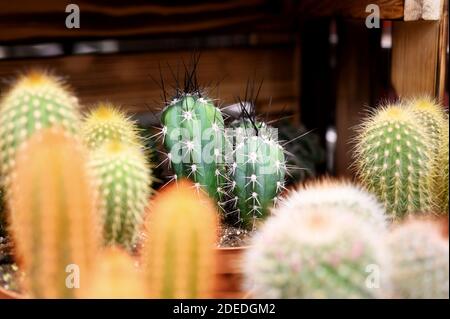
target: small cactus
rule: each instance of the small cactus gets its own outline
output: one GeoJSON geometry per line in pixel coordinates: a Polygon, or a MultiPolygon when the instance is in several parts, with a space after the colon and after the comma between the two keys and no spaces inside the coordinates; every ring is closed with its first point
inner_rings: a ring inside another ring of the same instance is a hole
{"type": "Polygon", "coordinates": [[[269,215],[269,211],[277,201],[279,193],[284,189],[286,166],[283,147],[277,141],[270,129],[264,122],[256,122],[252,124],[247,120],[241,120],[239,124],[235,125],[234,131],[236,140],[232,155],[233,157],[229,173],[233,198],[228,200],[232,205],[240,220],[245,228],[250,229],[254,227],[257,220],[264,219],[269,215]]]}
{"type": "Polygon", "coordinates": [[[93,274],[93,280],[83,292],[83,298],[105,298],[109,299],[136,298],[145,298],[147,293],[146,286],[141,273],[137,267],[134,259],[124,251],[114,247],[109,247],[101,255],[97,266],[93,274]]]}
{"type": "Polygon", "coordinates": [[[148,232],[148,242],[144,244],[143,259],[144,269],[152,298],[206,298],[211,297],[214,275],[215,259],[214,250],[216,238],[216,210],[214,204],[201,192],[197,192],[193,184],[185,180],[181,180],[168,186],[153,199],[149,218],[146,224],[148,232]]]}
{"type": "Polygon", "coordinates": [[[9,198],[11,230],[15,245],[16,258],[26,274],[24,285],[26,293],[37,298],[70,298],[79,296],[77,287],[84,287],[90,280],[91,269],[95,263],[99,241],[97,229],[96,193],[87,166],[87,160],[82,144],[59,128],[47,128],[35,134],[18,154],[16,167],[12,173],[12,183],[11,194],[9,198]]]}
{"type": "Polygon", "coordinates": [[[6,191],[8,191],[9,174],[14,166],[17,150],[37,131],[43,128],[51,127],[57,125],[63,128],[68,132],[74,133],[78,131],[79,121],[78,101],[61,81],[55,77],[44,72],[32,71],[19,78],[8,92],[7,91],[0,103],[0,170],[6,186],[6,191]]]}
{"type": "Polygon", "coordinates": [[[84,119],[82,126],[82,133],[84,141],[91,150],[99,147],[104,143],[110,141],[119,141],[128,144],[134,144],[141,145],[141,140],[137,127],[134,122],[130,120],[127,116],[114,105],[106,103],[99,103],[93,110],[88,113],[84,119]]]}
{"type": "Polygon", "coordinates": [[[255,237],[244,260],[244,270],[246,286],[254,298],[374,298],[383,297],[389,290],[389,280],[387,276],[389,268],[388,258],[384,254],[384,247],[376,232],[366,221],[342,209],[326,206],[322,208],[295,211],[286,207],[277,209],[274,215],[267,220],[255,237]],[[380,277],[373,280],[369,277],[371,272],[376,272],[380,277]]]}
{"type": "Polygon", "coordinates": [[[392,273],[392,279],[394,291],[393,297],[398,298],[411,298],[415,299],[422,298],[430,299],[442,298],[449,299],[449,242],[440,235],[437,225],[430,221],[411,220],[394,229],[387,237],[386,241],[392,257],[393,266],[392,273]]]}
{"type": "Polygon", "coordinates": [[[323,179],[316,182],[309,182],[300,187],[296,190],[290,192],[286,199],[279,204],[283,209],[297,211],[337,209],[353,214],[363,219],[380,231],[386,231],[388,227],[384,209],[375,196],[367,192],[361,188],[348,182],[330,179],[323,179]]]}
{"type": "Polygon", "coordinates": [[[391,218],[401,218],[406,214],[427,211],[430,207],[430,194],[429,189],[430,185],[428,177],[430,173],[432,153],[428,136],[422,125],[411,111],[400,105],[384,106],[377,110],[360,126],[354,155],[356,171],[360,181],[367,189],[375,194],[384,204],[387,211],[391,218]]]}
{"type": "Polygon", "coordinates": [[[151,171],[142,150],[133,145],[126,144],[118,141],[111,141],[105,143],[100,147],[92,152],[90,161],[90,165],[94,172],[99,183],[99,188],[101,211],[104,212],[103,221],[103,236],[106,244],[118,244],[129,250],[131,250],[136,241],[148,201],[151,189],[151,171]]]}

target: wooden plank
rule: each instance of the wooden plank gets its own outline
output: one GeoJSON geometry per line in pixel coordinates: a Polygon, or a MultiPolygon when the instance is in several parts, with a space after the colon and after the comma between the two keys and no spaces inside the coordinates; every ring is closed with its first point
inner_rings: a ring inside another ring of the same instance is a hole
{"type": "Polygon", "coordinates": [[[419,21],[409,22],[397,21],[393,23],[392,45],[392,58],[391,77],[392,83],[398,95],[404,97],[415,96],[425,94],[437,97],[440,90],[440,77],[442,73],[439,71],[441,67],[440,63],[445,65],[443,51],[443,43],[446,43],[446,38],[442,34],[441,25],[442,21],[419,21]]]}
{"type": "Polygon", "coordinates": [[[439,41],[438,56],[438,60],[437,83],[436,94],[440,101],[444,101],[446,87],[447,71],[448,67],[447,66],[448,61],[447,59],[448,37],[449,28],[448,19],[449,19],[448,12],[448,0],[446,0],[444,4],[444,8],[442,17],[440,22],[439,41]]]}
{"type": "MultiPolygon", "coordinates": [[[[167,87],[175,84],[167,63],[176,70],[177,64],[182,68],[182,59],[188,61],[193,53],[187,51],[175,52],[163,52],[114,55],[88,55],[26,60],[0,60],[0,79],[13,79],[17,73],[32,68],[49,68],[57,74],[64,76],[73,87],[86,109],[98,101],[108,101],[121,105],[128,111],[132,113],[145,111],[149,109],[156,110],[162,107],[161,90],[151,77],[159,78],[158,64],[161,64],[164,79],[167,87]]],[[[281,48],[241,49],[216,49],[202,52],[198,71],[199,81],[207,86],[214,86],[217,82],[221,81],[217,89],[213,89],[210,95],[214,98],[219,98],[222,105],[234,103],[237,96],[244,96],[247,80],[256,73],[257,79],[265,79],[258,101],[258,111],[276,114],[292,114],[296,112],[298,104],[296,92],[293,85],[294,77],[294,49],[290,47],[281,48]],[[272,108],[268,108],[269,101],[272,96],[272,108]]],[[[0,82],[0,93],[6,87],[5,82],[0,82]]]]}

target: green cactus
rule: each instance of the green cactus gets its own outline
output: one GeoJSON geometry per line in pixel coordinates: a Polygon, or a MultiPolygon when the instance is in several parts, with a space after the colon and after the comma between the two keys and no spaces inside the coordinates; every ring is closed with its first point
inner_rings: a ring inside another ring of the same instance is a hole
{"type": "Polygon", "coordinates": [[[383,202],[388,213],[392,219],[400,218],[407,214],[427,211],[430,206],[430,185],[428,177],[430,173],[432,153],[428,136],[421,123],[419,123],[411,111],[400,105],[383,106],[373,113],[359,128],[354,155],[356,172],[361,182],[368,190],[372,192],[383,202]]]}
{"type": "Polygon", "coordinates": [[[412,220],[394,229],[387,237],[386,241],[392,257],[393,266],[392,273],[392,279],[394,291],[393,297],[398,298],[411,298],[416,299],[420,298],[433,299],[442,298],[449,299],[449,242],[440,235],[437,225],[431,221],[426,221],[412,220]]]}
{"type": "Polygon", "coordinates": [[[255,298],[374,298],[383,297],[390,292],[389,273],[389,257],[384,255],[384,246],[377,233],[378,228],[373,228],[368,222],[352,213],[325,205],[321,208],[319,204],[316,208],[296,210],[286,206],[280,206],[272,217],[267,220],[254,238],[244,259],[245,286],[255,298]],[[370,273],[376,273],[372,279],[370,273]]]}
{"type": "Polygon", "coordinates": [[[224,121],[220,110],[214,105],[212,100],[198,93],[183,93],[172,100],[162,113],[161,118],[165,146],[168,158],[175,173],[174,178],[187,177],[194,181],[195,188],[203,188],[214,200],[220,204],[225,194],[224,186],[225,180],[224,143],[224,121]]]}
{"type": "Polygon", "coordinates": [[[8,183],[10,179],[9,173],[13,169],[17,151],[30,137],[34,132],[44,128],[57,125],[62,127],[68,132],[74,133],[78,131],[79,124],[78,101],[59,79],[44,72],[33,71],[19,78],[9,91],[5,95],[0,103],[0,170],[6,186],[6,191],[8,191],[8,183]]]}
{"type": "Polygon", "coordinates": [[[82,127],[82,133],[84,141],[90,149],[94,149],[100,147],[103,143],[114,140],[115,141],[120,141],[129,144],[134,144],[140,147],[141,139],[137,126],[121,111],[114,105],[107,103],[99,103],[84,119],[82,127]]]}
{"type": "MultiPolygon", "coordinates": [[[[232,159],[227,159],[231,166],[229,173],[231,186],[232,198],[226,201],[232,204],[232,208],[237,215],[239,220],[245,228],[250,229],[254,227],[257,220],[266,218],[269,214],[270,209],[277,203],[278,195],[284,188],[284,181],[286,170],[286,165],[283,147],[278,143],[273,131],[264,122],[252,122],[247,119],[243,119],[237,125],[235,122],[233,133],[235,137],[234,149],[232,153],[232,159]]],[[[228,141],[231,136],[227,136],[228,141]]]]}
{"type": "Polygon", "coordinates": [[[146,207],[149,199],[151,182],[151,170],[144,154],[142,150],[133,145],[128,144],[117,141],[111,141],[105,143],[100,147],[92,152],[90,164],[99,182],[99,190],[101,202],[101,209],[104,213],[103,220],[103,228],[104,240],[107,245],[112,244],[117,244],[131,251],[136,241],[146,207]]]}

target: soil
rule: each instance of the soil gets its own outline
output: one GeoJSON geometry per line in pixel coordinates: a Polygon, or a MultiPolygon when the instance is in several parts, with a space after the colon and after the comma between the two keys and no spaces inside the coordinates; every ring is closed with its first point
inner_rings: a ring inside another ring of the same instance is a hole
{"type": "Polygon", "coordinates": [[[222,248],[231,247],[240,247],[249,245],[250,240],[254,232],[255,231],[249,231],[244,229],[223,224],[220,227],[219,232],[219,236],[218,247],[222,248]]]}

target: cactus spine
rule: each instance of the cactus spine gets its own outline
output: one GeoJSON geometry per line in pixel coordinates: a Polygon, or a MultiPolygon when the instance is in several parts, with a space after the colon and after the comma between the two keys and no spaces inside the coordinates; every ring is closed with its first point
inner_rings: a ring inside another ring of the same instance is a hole
{"type": "Polygon", "coordinates": [[[136,265],[136,261],[124,251],[115,247],[111,247],[103,251],[99,259],[99,263],[94,272],[92,283],[83,292],[83,298],[106,298],[110,299],[129,298],[144,298],[147,292],[145,283],[142,279],[142,275],[136,265]]]}
{"type": "Polygon", "coordinates": [[[150,289],[150,297],[155,298],[207,298],[211,296],[215,263],[214,250],[216,238],[216,210],[212,202],[200,192],[195,191],[195,186],[189,182],[182,180],[169,186],[153,198],[149,219],[146,224],[149,236],[143,252],[144,264],[147,279],[150,289]]]}
{"type": "Polygon", "coordinates": [[[429,181],[431,153],[428,139],[426,133],[411,111],[401,106],[394,105],[382,107],[369,117],[360,127],[355,150],[355,166],[360,181],[367,189],[375,194],[383,202],[388,213],[393,218],[399,218],[408,213],[414,213],[428,210],[430,206],[429,199],[429,181]]]}
{"type": "Polygon", "coordinates": [[[68,132],[75,133],[78,129],[79,121],[78,104],[77,99],[70,92],[60,80],[44,72],[32,71],[18,79],[12,87],[6,94],[0,103],[0,170],[8,191],[8,182],[10,178],[9,174],[14,166],[16,153],[20,146],[24,145],[33,133],[43,128],[50,127],[56,125],[62,127],[68,132]]]}
{"type": "Polygon", "coordinates": [[[282,147],[272,135],[270,129],[265,123],[258,122],[253,125],[247,120],[242,120],[240,124],[236,125],[235,131],[236,139],[233,155],[234,156],[230,171],[231,189],[234,195],[231,200],[240,220],[245,228],[252,228],[257,219],[262,219],[268,216],[269,211],[277,200],[277,196],[284,188],[284,180],[286,169],[284,151],[282,147]]]}
{"type": "Polygon", "coordinates": [[[91,270],[95,262],[99,240],[97,236],[97,215],[95,199],[96,194],[87,167],[87,161],[82,146],[76,140],[57,128],[47,128],[34,135],[19,153],[17,159],[17,164],[13,172],[11,195],[8,199],[11,209],[11,228],[16,250],[16,257],[26,274],[25,289],[33,298],[69,298],[78,296],[79,289],[71,289],[67,282],[77,285],[77,277],[81,288],[89,282],[91,270]],[[73,278],[69,279],[72,272],[73,278]]]}
{"type": "Polygon", "coordinates": [[[288,197],[279,204],[283,209],[297,211],[302,211],[320,209],[320,210],[337,209],[353,214],[366,221],[381,232],[386,231],[388,227],[384,209],[375,196],[367,192],[361,188],[348,182],[330,179],[323,179],[316,182],[309,182],[295,190],[290,192],[288,197]]]}
{"type": "Polygon", "coordinates": [[[437,152],[435,158],[432,163],[431,178],[431,189],[432,203],[435,211],[444,214],[449,214],[449,137],[448,116],[447,118],[447,124],[442,130],[437,152]]]}
{"type": "Polygon", "coordinates": [[[392,278],[395,298],[430,298],[434,299],[439,298],[449,299],[449,246],[448,239],[444,239],[439,233],[437,225],[430,221],[423,221],[413,220],[397,227],[387,236],[387,242],[392,258],[393,263],[392,278]]]}
{"type": "Polygon", "coordinates": [[[134,144],[139,145],[141,143],[137,127],[125,114],[112,104],[104,103],[99,103],[84,119],[82,127],[82,131],[83,139],[90,149],[94,149],[99,147],[104,143],[110,141],[119,141],[128,144],[134,144]]]}
{"type": "Polygon", "coordinates": [[[334,209],[326,205],[315,209],[301,210],[297,211],[284,207],[277,209],[274,215],[266,221],[259,233],[255,236],[244,261],[244,271],[247,287],[252,292],[252,296],[258,298],[373,298],[382,297],[389,290],[388,267],[388,259],[384,255],[384,248],[375,231],[367,222],[356,216],[338,208],[334,209]],[[367,270],[372,265],[379,265],[381,272],[380,289],[372,289],[366,284],[367,270]]]}
{"type": "Polygon", "coordinates": [[[151,177],[151,171],[142,150],[133,145],[129,145],[118,141],[111,141],[105,143],[100,147],[92,152],[90,163],[99,183],[99,187],[101,210],[105,214],[103,217],[103,228],[104,240],[106,244],[118,244],[129,250],[133,247],[139,231],[150,193],[151,177]]]}

